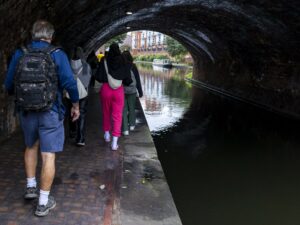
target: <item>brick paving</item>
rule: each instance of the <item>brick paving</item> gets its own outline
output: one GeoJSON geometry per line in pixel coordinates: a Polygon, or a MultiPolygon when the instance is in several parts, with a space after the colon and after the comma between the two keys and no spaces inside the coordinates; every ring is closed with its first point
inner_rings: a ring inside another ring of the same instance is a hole
{"type": "MultiPolygon", "coordinates": [[[[17,132],[8,140],[0,144],[0,225],[53,225],[57,224],[74,225],[95,225],[103,224],[107,225],[111,223],[114,204],[119,188],[121,170],[121,160],[122,148],[117,152],[110,151],[109,145],[103,141],[103,133],[101,127],[101,118],[100,107],[97,94],[93,89],[89,101],[87,124],[87,131],[86,146],[81,148],[76,147],[73,140],[66,139],[65,148],[62,153],[57,154],[56,167],[56,174],[51,194],[56,198],[57,204],[56,208],[51,211],[47,217],[39,218],[34,216],[34,212],[37,201],[25,201],[22,197],[25,185],[25,178],[23,158],[23,141],[21,131],[17,132]],[[104,184],[105,188],[102,191],[99,186],[104,184]]],[[[40,164],[39,164],[37,177],[39,182],[40,164]]]]}
{"type": "MultiPolygon", "coordinates": [[[[64,151],[58,154],[56,162],[56,175],[51,193],[56,198],[57,204],[55,209],[51,210],[48,216],[41,218],[34,216],[37,201],[27,201],[23,199],[23,194],[26,184],[23,157],[24,146],[21,131],[17,132],[9,139],[0,143],[0,225],[134,225],[181,225],[180,219],[163,173],[149,129],[140,105],[137,106],[137,127],[129,136],[121,137],[118,151],[111,151],[109,144],[104,142],[101,124],[101,111],[96,89],[92,89],[89,98],[89,103],[87,119],[86,146],[81,148],[75,146],[74,140],[66,139],[64,151]],[[150,171],[156,179],[144,182],[145,173],[150,171]],[[104,190],[99,187],[105,185],[104,190]]],[[[39,182],[40,168],[39,162],[37,177],[39,182]]]]}

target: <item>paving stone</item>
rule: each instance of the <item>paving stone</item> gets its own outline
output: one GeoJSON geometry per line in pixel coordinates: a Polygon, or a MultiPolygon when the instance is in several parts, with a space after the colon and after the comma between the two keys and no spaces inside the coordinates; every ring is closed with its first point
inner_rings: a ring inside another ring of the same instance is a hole
{"type": "MultiPolygon", "coordinates": [[[[48,216],[42,219],[34,217],[34,212],[37,202],[23,200],[23,194],[26,184],[23,159],[23,148],[22,134],[19,132],[3,143],[1,147],[0,162],[0,221],[0,225],[8,224],[13,225],[31,225],[40,224],[45,225],[49,224],[54,225],[59,224],[98,224],[102,217],[103,211],[103,206],[106,198],[105,193],[101,193],[98,187],[100,182],[98,174],[101,174],[104,168],[107,155],[103,147],[92,148],[88,146],[97,146],[97,142],[103,142],[103,139],[93,139],[94,136],[102,137],[100,109],[97,94],[93,93],[96,97],[90,101],[88,112],[87,129],[87,136],[89,141],[83,151],[78,149],[70,140],[66,139],[65,147],[62,153],[57,154],[56,167],[56,174],[51,193],[55,198],[57,202],[56,208],[50,212],[48,216]]],[[[41,160],[39,159],[37,174],[38,183],[39,183],[41,160]]]]}
{"type": "MultiPolygon", "coordinates": [[[[80,149],[74,145],[73,141],[66,139],[64,152],[57,154],[56,167],[56,173],[51,192],[57,202],[56,208],[50,211],[49,215],[43,218],[34,217],[34,213],[38,200],[29,201],[22,199],[26,184],[23,159],[23,153],[20,149],[24,148],[21,133],[17,133],[8,140],[0,144],[1,148],[0,161],[0,206],[0,225],[12,224],[23,225],[106,225],[114,220],[114,224],[122,224],[116,215],[122,216],[126,220],[130,221],[132,217],[136,217],[135,221],[139,221],[136,225],[143,225],[139,220],[140,216],[145,217],[154,210],[147,208],[149,204],[141,200],[146,196],[147,200],[152,199],[152,205],[156,204],[157,206],[164,205],[170,202],[172,207],[171,211],[167,209],[161,210],[158,206],[156,211],[159,215],[159,218],[167,219],[171,216],[173,218],[171,223],[163,223],[167,225],[181,224],[176,209],[165,181],[162,178],[157,186],[155,182],[151,183],[157,187],[147,190],[146,185],[140,186],[141,191],[136,187],[131,190],[131,195],[122,195],[123,203],[128,209],[121,211],[121,197],[120,189],[122,182],[123,160],[127,160],[126,165],[129,166],[129,161],[133,161],[139,173],[130,174],[136,176],[130,179],[128,174],[126,174],[126,182],[133,185],[136,179],[139,180],[142,175],[143,164],[148,163],[149,160],[142,159],[138,162],[137,158],[141,158],[145,155],[134,156],[134,159],[128,160],[131,157],[131,152],[124,153],[124,149],[134,146],[134,141],[128,140],[131,138],[134,140],[143,139],[143,134],[137,132],[139,138],[135,137],[134,135],[126,139],[120,138],[120,147],[118,151],[114,152],[110,150],[109,145],[104,144],[103,135],[101,128],[101,115],[99,102],[97,93],[92,92],[90,96],[87,120],[87,139],[86,146],[80,149]],[[156,195],[151,195],[159,192],[164,194],[153,200],[156,195]],[[99,187],[101,185],[106,185],[102,191],[99,187]]],[[[149,152],[149,144],[138,143],[140,150],[144,149],[149,152]]],[[[41,164],[41,160],[39,155],[39,160],[37,178],[39,184],[41,164]]],[[[153,220],[148,220],[147,224],[161,224],[158,220],[154,223],[156,215],[153,220]]],[[[158,160],[151,159],[152,164],[159,165],[158,160]]],[[[144,134],[149,136],[149,130],[144,134]]],[[[155,147],[151,148],[155,153],[155,147]]],[[[135,145],[134,150],[139,148],[135,145]]]]}

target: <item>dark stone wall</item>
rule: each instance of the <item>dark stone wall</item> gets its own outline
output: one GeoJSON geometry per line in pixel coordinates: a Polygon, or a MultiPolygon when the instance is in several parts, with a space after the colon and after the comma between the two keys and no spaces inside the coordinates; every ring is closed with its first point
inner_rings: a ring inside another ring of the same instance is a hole
{"type": "MultiPolygon", "coordinates": [[[[33,22],[39,18],[47,19],[54,24],[56,31],[56,43],[62,45],[66,50],[77,45],[83,46],[87,54],[92,50],[100,46],[111,37],[128,31],[125,27],[130,26],[132,30],[148,29],[157,31],[167,34],[180,41],[192,54],[196,63],[194,73],[194,78],[235,94],[261,103],[282,111],[298,116],[300,115],[299,88],[300,84],[299,71],[299,58],[300,23],[299,18],[300,4],[298,0],[226,0],[146,0],[105,0],[101,1],[93,0],[59,0],[53,1],[29,0],[19,1],[12,0],[0,2],[0,28],[2,32],[0,39],[0,82],[3,81],[8,59],[15,48],[30,39],[30,30],[33,22]],[[125,14],[127,10],[134,12],[129,16],[125,14]]],[[[3,114],[9,113],[10,100],[1,91],[0,113],[3,121],[3,114]]],[[[0,126],[0,135],[2,131],[0,126]]]]}

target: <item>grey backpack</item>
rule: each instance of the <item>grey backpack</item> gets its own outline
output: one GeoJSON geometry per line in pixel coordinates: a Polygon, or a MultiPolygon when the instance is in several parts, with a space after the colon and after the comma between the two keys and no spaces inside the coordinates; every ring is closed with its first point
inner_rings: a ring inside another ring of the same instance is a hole
{"type": "Polygon", "coordinates": [[[20,109],[26,111],[45,111],[51,109],[56,99],[57,92],[58,88],[58,78],[56,66],[50,55],[53,52],[58,49],[58,47],[51,46],[42,49],[30,48],[22,48],[23,54],[18,63],[14,79],[16,99],[16,106],[20,109]]]}
{"type": "Polygon", "coordinates": [[[137,92],[136,89],[136,80],[134,74],[132,70],[130,70],[131,74],[132,83],[128,86],[124,86],[124,93],[127,94],[133,94],[137,92]]]}

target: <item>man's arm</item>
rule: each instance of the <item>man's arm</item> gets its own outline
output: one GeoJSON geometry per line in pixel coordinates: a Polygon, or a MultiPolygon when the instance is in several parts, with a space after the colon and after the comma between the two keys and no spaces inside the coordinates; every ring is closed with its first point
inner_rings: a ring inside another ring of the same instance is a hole
{"type": "Polygon", "coordinates": [[[79,118],[80,114],[79,104],[78,102],[76,103],[71,103],[73,104],[71,110],[71,117],[73,122],[77,120],[79,118]]]}
{"type": "Polygon", "coordinates": [[[60,86],[67,91],[70,97],[70,99],[73,105],[71,111],[71,116],[73,121],[77,120],[78,119],[80,115],[79,108],[79,94],[78,92],[76,80],[74,78],[73,73],[71,67],[69,63],[69,60],[66,54],[61,50],[56,50],[56,51],[52,53],[53,58],[56,65],[57,65],[59,81],[60,86]]]}

